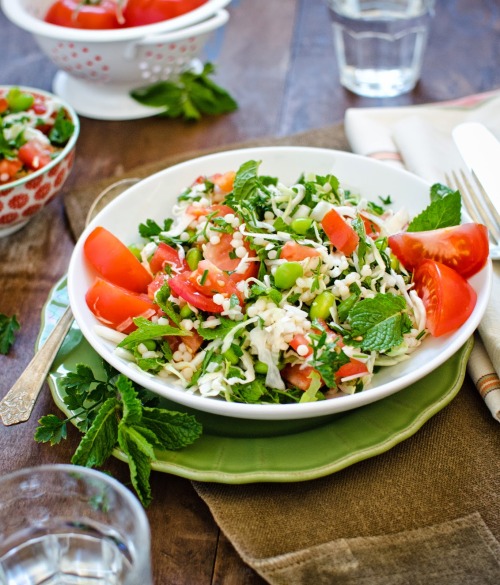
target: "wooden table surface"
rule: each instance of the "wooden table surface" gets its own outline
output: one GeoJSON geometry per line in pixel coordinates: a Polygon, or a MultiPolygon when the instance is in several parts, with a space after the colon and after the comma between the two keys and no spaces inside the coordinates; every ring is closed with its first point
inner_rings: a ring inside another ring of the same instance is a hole
{"type": "MultiPolygon", "coordinates": [[[[439,0],[427,50],[421,80],[414,92],[393,99],[358,98],[339,85],[327,6],[320,0],[235,0],[229,5],[230,21],[221,34],[217,34],[208,48],[207,58],[217,63],[216,81],[231,92],[240,105],[234,114],[204,120],[196,124],[153,118],[131,121],[99,121],[82,117],[75,167],[64,189],[69,190],[97,180],[118,175],[139,165],[179,153],[272,136],[284,136],[341,122],[347,107],[410,105],[451,99],[500,87],[500,5],[494,0],[439,0]]],[[[190,585],[258,585],[264,581],[245,566],[213,520],[205,504],[200,500],[188,480],[166,474],[152,473],[153,504],[148,510],[153,542],[153,569],[155,584],[190,585]]],[[[74,244],[65,215],[62,197],[58,197],[21,231],[0,240],[0,313],[17,315],[22,327],[8,356],[0,356],[0,398],[7,392],[31,359],[40,325],[40,312],[52,286],[65,274],[74,244]]],[[[12,427],[0,427],[0,475],[31,464],[69,462],[80,437],[73,427],[66,441],[55,447],[34,443],[33,435],[38,417],[57,411],[46,385],[30,422],[12,427]]],[[[0,84],[19,84],[50,90],[55,68],[39,50],[31,35],[15,27],[0,13],[0,84]]],[[[128,468],[116,460],[105,467],[126,483],[128,468]]]]}

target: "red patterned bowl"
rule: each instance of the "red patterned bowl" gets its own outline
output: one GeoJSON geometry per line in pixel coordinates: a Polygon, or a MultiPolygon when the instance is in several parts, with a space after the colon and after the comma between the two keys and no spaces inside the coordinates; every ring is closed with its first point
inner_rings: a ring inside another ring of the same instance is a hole
{"type": "MultiPolygon", "coordinates": [[[[38,170],[31,172],[23,177],[0,185],[0,237],[8,235],[23,227],[31,218],[56,196],[64,184],[72,168],[75,154],[75,146],[79,133],[79,118],[71,106],[53,94],[37,89],[27,87],[15,86],[24,91],[44,100],[49,99],[62,106],[69,116],[74,126],[73,134],[62,150],[47,164],[38,170]]],[[[5,94],[12,86],[0,86],[0,94],[5,94]]]]}

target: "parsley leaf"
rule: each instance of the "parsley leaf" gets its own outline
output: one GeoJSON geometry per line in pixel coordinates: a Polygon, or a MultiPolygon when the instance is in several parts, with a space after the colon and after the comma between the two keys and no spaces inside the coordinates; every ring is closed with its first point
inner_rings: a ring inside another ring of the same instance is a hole
{"type": "MultiPolygon", "coordinates": [[[[102,466],[118,445],[126,454],[133,486],[144,506],[148,506],[152,499],[149,481],[151,462],[157,459],[155,449],[178,450],[190,444],[201,436],[202,428],[193,416],[187,414],[147,405],[152,402],[148,393],[143,389],[136,387],[133,382],[103,362],[105,380],[98,379],[88,366],[79,363],[75,372],[68,373],[61,381],[66,393],[64,402],[71,407],[79,421],[77,426],[85,432],[71,460],[72,464],[90,467],[102,466]]],[[[53,414],[41,418],[35,433],[35,440],[53,445],[66,438],[68,419],[62,420],[53,414]]]]}
{"type": "Polygon", "coordinates": [[[175,81],[162,81],[140,88],[132,90],[130,94],[135,100],[144,105],[164,109],[159,115],[171,118],[181,117],[189,121],[195,121],[200,120],[203,114],[216,115],[232,112],[238,108],[237,103],[229,93],[211,80],[209,76],[215,72],[215,66],[210,63],[205,63],[202,71],[198,73],[192,70],[182,72],[175,81]]]}
{"type": "Polygon", "coordinates": [[[15,340],[15,332],[20,329],[20,325],[15,315],[11,317],[0,313],[0,354],[6,355],[10,350],[15,340]]]}
{"type": "Polygon", "coordinates": [[[61,146],[65,145],[68,142],[74,131],[74,124],[68,118],[64,109],[60,108],[57,113],[56,118],[49,134],[49,138],[52,143],[61,146]]]}
{"type": "Polygon", "coordinates": [[[348,343],[368,351],[378,351],[383,352],[401,344],[403,340],[403,334],[411,331],[411,321],[406,312],[406,302],[403,297],[397,296],[391,293],[379,293],[372,298],[363,299],[356,304],[349,313],[348,322],[351,327],[351,336],[348,343]]]}
{"type": "Polygon", "coordinates": [[[408,227],[408,232],[428,231],[452,226],[459,225],[461,221],[461,197],[459,191],[453,191],[444,185],[436,183],[431,187],[431,202],[429,206],[412,220],[408,227]]]}

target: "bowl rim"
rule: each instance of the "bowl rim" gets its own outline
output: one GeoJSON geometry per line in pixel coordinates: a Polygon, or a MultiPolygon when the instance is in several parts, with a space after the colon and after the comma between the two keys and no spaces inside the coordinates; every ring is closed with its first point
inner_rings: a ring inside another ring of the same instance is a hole
{"type": "MultiPolygon", "coordinates": [[[[193,158],[150,175],[125,191],[101,211],[87,227],[77,242],[70,261],[68,273],[68,294],[73,314],[84,336],[97,353],[104,359],[135,382],[172,401],[196,410],[234,418],[261,420],[277,420],[321,417],[363,406],[393,394],[422,378],[448,359],[465,344],[477,327],[486,309],[492,284],[492,266],[491,259],[479,274],[482,286],[478,290],[478,301],[471,317],[460,329],[449,335],[454,337],[446,346],[437,349],[435,357],[420,367],[372,389],[337,399],[299,404],[243,404],[205,397],[170,387],[156,381],[153,376],[125,363],[111,352],[104,341],[95,333],[87,318],[82,293],[75,281],[83,261],[83,243],[90,232],[101,222],[101,218],[115,213],[116,208],[141,189],[148,188],[153,191],[155,182],[168,179],[169,174],[193,167],[193,177],[199,169],[195,166],[218,161],[229,155],[253,158],[272,153],[284,155],[288,152],[302,153],[306,151],[333,157],[348,159],[373,168],[385,169],[389,175],[410,178],[412,182],[426,190],[430,189],[430,182],[406,170],[393,167],[382,162],[362,155],[326,148],[295,146],[275,146],[261,147],[257,146],[224,151],[193,158]],[[94,343],[91,338],[98,339],[100,343],[94,343]],[[404,378],[403,386],[399,381],[404,378]],[[149,383],[145,385],[146,378],[149,383]]],[[[341,182],[348,183],[353,180],[339,175],[341,182]]]]}
{"type": "Polygon", "coordinates": [[[10,189],[19,186],[44,174],[65,158],[74,147],[78,138],[80,130],[80,121],[76,112],[70,104],[53,93],[40,89],[21,85],[14,84],[10,85],[0,85],[0,93],[13,88],[18,88],[23,91],[34,94],[38,94],[51,99],[58,103],[70,114],[74,127],[73,133],[68,142],[55,158],[50,161],[47,165],[14,181],[8,182],[0,186],[0,191],[10,189]]]}
{"type": "Polygon", "coordinates": [[[212,16],[220,9],[229,4],[232,0],[208,0],[199,7],[182,15],[163,21],[146,25],[116,29],[94,30],[71,28],[50,24],[32,15],[26,11],[22,0],[0,0],[3,11],[9,20],[21,28],[33,34],[57,41],[112,43],[118,41],[132,41],[154,36],[161,33],[186,31],[187,36],[192,25],[199,24],[212,16]]]}

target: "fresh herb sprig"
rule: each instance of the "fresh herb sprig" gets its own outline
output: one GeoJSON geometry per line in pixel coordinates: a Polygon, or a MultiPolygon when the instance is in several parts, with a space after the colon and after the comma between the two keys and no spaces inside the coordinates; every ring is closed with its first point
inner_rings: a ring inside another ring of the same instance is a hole
{"type": "Polygon", "coordinates": [[[218,115],[232,112],[238,108],[238,104],[228,92],[213,81],[210,77],[215,71],[213,63],[205,63],[201,72],[197,72],[193,70],[188,70],[181,73],[175,81],[160,81],[131,91],[130,95],[142,105],[164,109],[159,115],[171,118],[182,118],[189,121],[197,121],[204,115],[218,115]]]}
{"type": "Polygon", "coordinates": [[[0,354],[6,355],[10,350],[15,340],[15,333],[20,329],[20,325],[15,315],[9,317],[9,316],[0,313],[0,354]]]}
{"type": "Polygon", "coordinates": [[[202,426],[193,416],[157,407],[155,398],[143,389],[135,385],[132,381],[103,362],[105,379],[98,379],[89,366],[81,364],[61,379],[61,385],[65,391],[64,403],[75,413],[72,418],[61,419],[55,415],[47,415],[41,418],[35,436],[36,442],[56,444],[67,437],[67,422],[76,420],[76,425],[84,434],[71,460],[72,464],[90,467],[101,467],[118,446],[127,456],[132,485],[145,508],[150,504],[152,497],[149,479],[151,470],[151,463],[157,459],[155,450],[178,450],[191,444],[201,436],[202,426]]]}

